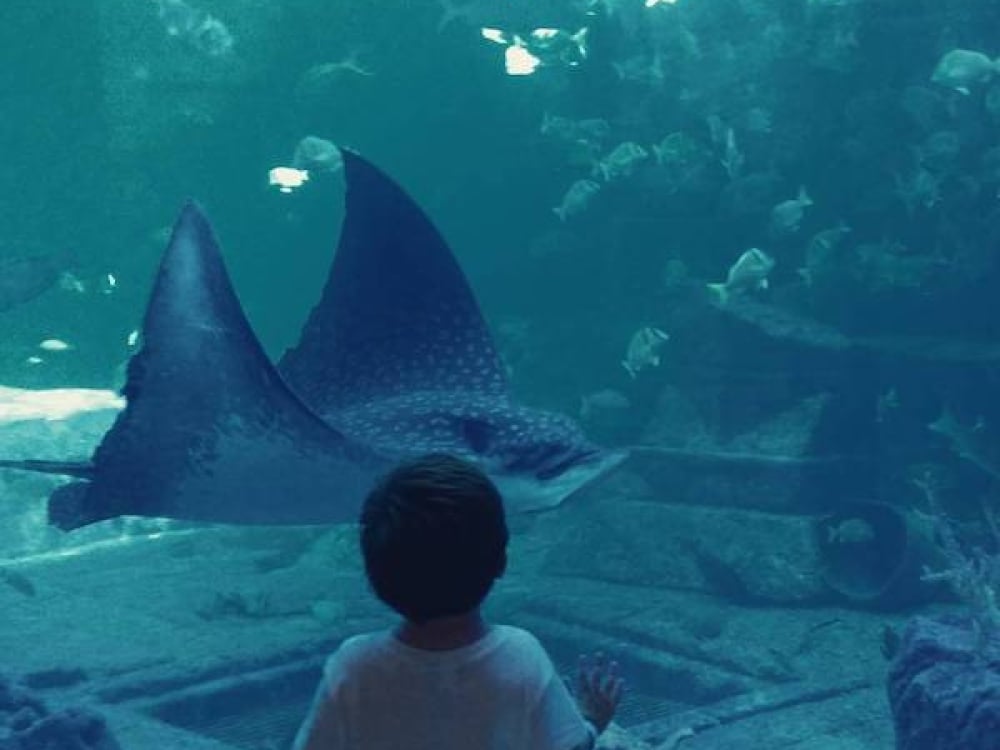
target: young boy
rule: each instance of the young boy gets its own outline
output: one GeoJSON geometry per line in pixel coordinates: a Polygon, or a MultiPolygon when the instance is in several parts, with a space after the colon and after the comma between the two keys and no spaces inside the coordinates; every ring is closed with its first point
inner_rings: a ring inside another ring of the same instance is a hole
{"type": "Polygon", "coordinates": [[[505,572],[508,536],[501,496],[490,480],[474,465],[448,455],[428,455],[397,467],[374,488],[366,500],[361,516],[361,548],[368,580],[376,595],[405,619],[394,630],[350,637],[328,659],[313,705],[296,738],[294,750],[575,750],[593,747],[597,735],[609,725],[624,687],[615,663],[601,657],[581,660],[575,702],[540,643],[530,633],[514,627],[486,623],[479,610],[494,581],[505,572]]]}

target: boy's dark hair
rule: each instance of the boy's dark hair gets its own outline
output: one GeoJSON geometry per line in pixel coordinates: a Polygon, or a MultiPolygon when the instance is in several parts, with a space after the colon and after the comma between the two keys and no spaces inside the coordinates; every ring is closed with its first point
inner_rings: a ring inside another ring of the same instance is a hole
{"type": "Polygon", "coordinates": [[[361,516],[361,548],[369,582],[376,595],[405,618],[418,624],[439,617],[463,614],[477,607],[489,592],[495,579],[505,571],[508,534],[501,495],[489,478],[473,464],[450,455],[432,453],[401,464],[378,482],[366,499],[361,516]]]}

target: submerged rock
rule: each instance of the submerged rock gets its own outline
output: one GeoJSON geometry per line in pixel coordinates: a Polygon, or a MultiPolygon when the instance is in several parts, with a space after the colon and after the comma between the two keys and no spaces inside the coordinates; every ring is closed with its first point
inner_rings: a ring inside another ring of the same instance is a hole
{"type": "Polygon", "coordinates": [[[102,716],[91,710],[72,707],[51,712],[33,691],[7,678],[0,677],[0,750],[50,750],[56,748],[60,750],[120,750],[120,746],[108,730],[102,716]]]}
{"type": "Polygon", "coordinates": [[[972,617],[915,618],[907,627],[889,672],[888,693],[895,725],[897,750],[995,750],[1000,729],[1000,634],[985,632],[975,625],[972,617]]]}

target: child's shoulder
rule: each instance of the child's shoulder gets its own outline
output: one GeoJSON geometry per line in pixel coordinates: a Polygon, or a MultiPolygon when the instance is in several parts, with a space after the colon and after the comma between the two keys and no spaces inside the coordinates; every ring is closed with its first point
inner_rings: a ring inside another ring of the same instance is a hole
{"type": "Polygon", "coordinates": [[[376,650],[383,648],[385,644],[391,637],[389,631],[375,631],[353,635],[346,638],[339,645],[335,653],[345,659],[357,658],[376,650]]]}
{"type": "Polygon", "coordinates": [[[505,625],[496,625],[503,647],[507,652],[506,656],[510,658],[517,658],[523,662],[528,661],[544,664],[548,664],[549,658],[545,648],[534,634],[527,630],[515,626],[505,625]]]}
{"type": "MultiPolygon", "coordinates": [[[[524,661],[546,661],[548,657],[544,648],[536,636],[529,631],[519,627],[503,624],[495,624],[482,640],[461,650],[470,656],[475,653],[494,652],[502,652],[505,658],[515,658],[524,661]]],[[[358,634],[345,638],[329,657],[328,665],[336,663],[344,668],[398,656],[400,645],[395,641],[391,631],[384,630],[358,634]]]]}
{"type": "Polygon", "coordinates": [[[370,632],[350,636],[341,641],[337,648],[328,654],[323,665],[323,672],[326,680],[332,684],[342,682],[347,675],[356,675],[366,672],[372,664],[376,664],[384,660],[385,643],[390,634],[384,632],[370,632]]]}
{"type": "Polygon", "coordinates": [[[498,624],[493,627],[498,631],[499,637],[512,646],[528,649],[542,649],[541,643],[534,634],[527,630],[516,626],[502,624],[498,624]]]}

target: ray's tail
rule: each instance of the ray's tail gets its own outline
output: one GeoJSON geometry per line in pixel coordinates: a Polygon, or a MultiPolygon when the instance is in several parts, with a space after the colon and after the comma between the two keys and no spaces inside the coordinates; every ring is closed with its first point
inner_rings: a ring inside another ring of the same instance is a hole
{"type": "Polygon", "coordinates": [[[11,469],[75,477],[81,479],[92,479],[94,475],[94,464],[89,461],[68,461],[24,459],[18,460],[0,459],[0,469],[11,469]]]}

